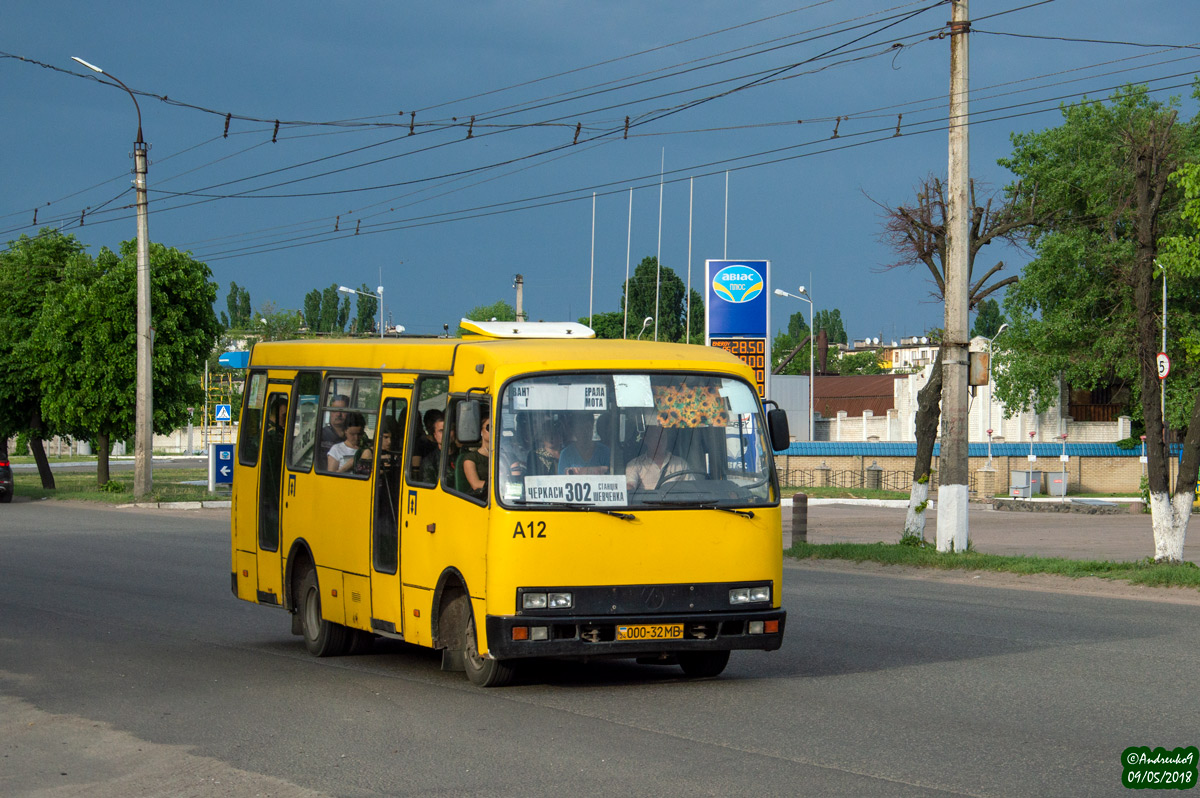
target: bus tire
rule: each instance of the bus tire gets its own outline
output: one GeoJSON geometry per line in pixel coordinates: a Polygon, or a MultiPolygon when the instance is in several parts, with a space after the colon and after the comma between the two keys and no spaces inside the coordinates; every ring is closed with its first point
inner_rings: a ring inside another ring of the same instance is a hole
{"type": "Polygon", "coordinates": [[[467,613],[464,634],[465,645],[463,653],[463,665],[469,680],[478,687],[498,687],[508,685],[516,672],[512,664],[479,655],[473,613],[467,613]]]}
{"type": "Polygon", "coordinates": [[[730,651],[713,651],[680,653],[678,657],[679,663],[686,676],[694,678],[709,678],[718,676],[727,666],[730,656],[730,651]]]}
{"type": "Polygon", "coordinates": [[[319,657],[336,656],[345,652],[349,644],[348,629],[342,625],[325,620],[322,616],[320,590],[315,569],[310,567],[304,574],[300,581],[297,596],[298,611],[301,615],[301,623],[305,645],[310,654],[319,657]]]}

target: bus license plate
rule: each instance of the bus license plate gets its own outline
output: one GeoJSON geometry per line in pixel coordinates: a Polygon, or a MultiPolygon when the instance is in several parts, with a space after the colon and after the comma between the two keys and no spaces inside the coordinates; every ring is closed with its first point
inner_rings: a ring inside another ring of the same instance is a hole
{"type": "Polygon", "coordinates": [[[616,626],[616,641],[633,641],[683,639],[684,624],[658,624],[654,625],[644,625],[616,626]]]}

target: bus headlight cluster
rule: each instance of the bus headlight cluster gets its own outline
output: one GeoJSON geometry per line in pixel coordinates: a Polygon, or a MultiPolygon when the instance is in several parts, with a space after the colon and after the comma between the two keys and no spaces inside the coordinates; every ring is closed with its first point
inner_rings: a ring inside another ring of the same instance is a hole
{"type": "Polygon", "coordinates": [[[569,609],[573,607],[573,594],[569,592],[528,592],[522,594],[522,609],[526,610],[539,609],[569,609]]]}
{"type": "Polygon", "coordinates": [[[752,587],[731,589],[729,593],[729,603],[732,605],[739,605],[753,603],[769,602],[771,599],[771,589],[769,585],[752,587]]]}

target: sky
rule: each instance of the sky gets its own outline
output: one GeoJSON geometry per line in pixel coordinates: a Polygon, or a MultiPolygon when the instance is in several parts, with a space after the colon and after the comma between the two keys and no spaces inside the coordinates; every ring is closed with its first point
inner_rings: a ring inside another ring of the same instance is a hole
{"type": "MultiPolygon", "coordinates": [[[[0,42],[1,159],[0,229],[6,242],[49,225],[77,236],[93,254],[136,236],[130,171],[138,118],[129,96],[70,59],[78,55],[137,91],[145,140],[150,143],[150,238],[207,262],[219,287],[218,313],[231,281],[248,290],[255,309],[300,309],[307,292],[332,284],[383,286],[385,314],[409,333],[437,334],[477,306],[514,300],[513,275],[524,275],[524,306],[532,320],[573,320],[618,309],[626,269],[655,254],[687,282],[702,292],[705,259],[770,259],[773,288],[808,288],[817,310],[838,308],[849,337],[897,340],[943,326],[943,310],[923,269],[887,268],[898,257],[881,239],[881,206],[912,202],[918,182],[947,173],[948,3],[895,0],[496,2],[89,3],[7,0],[0,42]]],[[[1010,134],[1059,125],[1059,104],[1106,97],[1125,83],[1147,83],[1156,97],[1181,96],[1185,119],[1196,113],[1189,83],[1200,70],[1200,6],[1192,0],[972,0],[970,49],[970,173],[986,191],[1000,191],[1012,178],[996,161],[1011,153],[1010,134]]],[[[1004,275],[1018,274],[1032,254],[1012,247],[982,252],[977,267],[1005,261],[1004,275]]],[[[772,296],[772,327],[779,329],[807,303],[772,296]]]]}

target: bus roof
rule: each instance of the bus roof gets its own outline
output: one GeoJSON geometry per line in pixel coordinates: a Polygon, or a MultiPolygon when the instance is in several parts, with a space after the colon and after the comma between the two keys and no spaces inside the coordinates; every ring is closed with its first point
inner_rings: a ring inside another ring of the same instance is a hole
{"type": "Polygon", "coordinates": [[[270,367],[284,369],[320,368],[325,369],[365,369],[397,372],[414,371],[450,372],[456,361],[466,358],[491,370],[501,365],[516,366],[527,363],[533,369],[595,368],[601,362],[620,368],[679,369],[711,367],[724,371],[749,369],[740,360],[723,350],[708,346],[612,339],[561,339],[489,338],[471,336],[466,338],[412,338],[307,340],[259,343],[253,348],[250,368],[270,367]]]}

